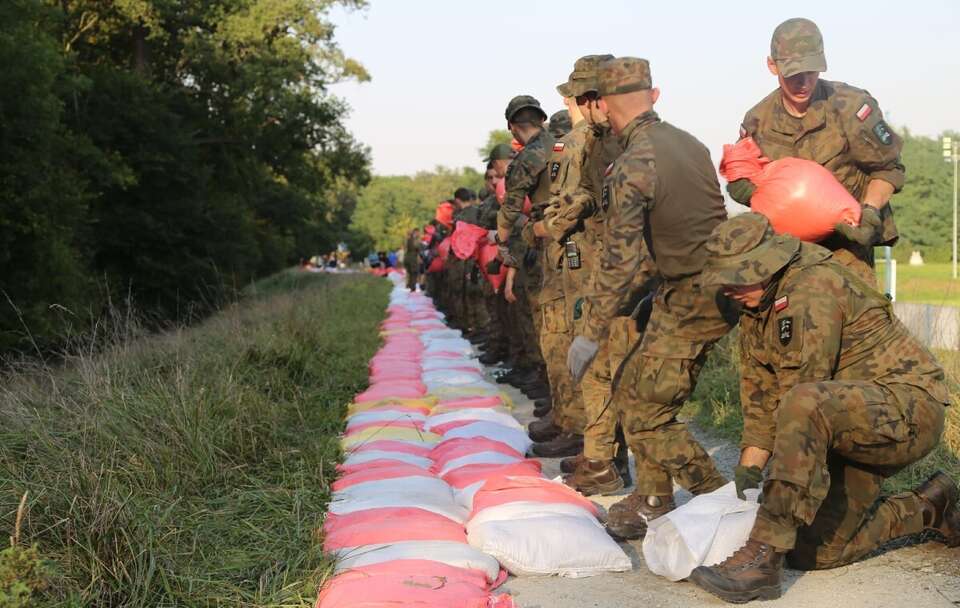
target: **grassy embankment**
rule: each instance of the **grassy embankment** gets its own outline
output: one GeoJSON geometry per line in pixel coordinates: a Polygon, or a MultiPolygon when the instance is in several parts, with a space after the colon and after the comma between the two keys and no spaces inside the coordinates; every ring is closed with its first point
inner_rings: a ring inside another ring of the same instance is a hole
{"type": "MultiPolygon", "coordinates": [[[[952,265],[948,263],[938,263],[919,266],[911,266],[907,264],[897,264],[897,300],[904,302],[913,302],[940,305],[960,306],[960,279],[952,279],[952,265]]],[[[884,285],[885,275],[884,264],[879,260],[877,271],[880,286],[884,285]]]]}
{"type": "Polygon", "coordinates": [[[329,498],[345,404],[367,383],[366,363],[379,344],[377,327],[384,313],[388,283],[371,277],[321,276],[287,272],[258,283],[246,297],[196,327],[145,337],[131,321],[71,354],[58,369],[27,362],[1,379],[0,407],[0,532],[17,536],[18,548],[0,553],[0,607],[26,606],[309,606],[331,564],[322,554],[317,528],[329,498]],[[30,599],[22,586],[19,597],[3,595],[19,572],[20,581],[41,589],[30,599]],[[26,548],[36,545],[45,572],[36,577],[34,556],[26,548]],[[17,525],[19,503],[25,492],[28,496],[17,525]]]}
{"type": "MultiPolygon", "coordinates": [[[[704,426],[713,428],[721,435],[733,441],[739,441],[743,421],[740,407],[737,358],[735,334],[722,340],[710,355],[700,377],[692,399],[686,406],[685,412],[704,426]]],[[[960,407],[960,353],[937,351],[936,355],[946,371],[953,401],[955,405],[947,409],[947,421],[943,439],[938,447],[924,459],[887,480],[885,487],[887,491],[893,493],[914,487],[937,469],[943,469],[956,480],[960,480],[960,407]]]]}

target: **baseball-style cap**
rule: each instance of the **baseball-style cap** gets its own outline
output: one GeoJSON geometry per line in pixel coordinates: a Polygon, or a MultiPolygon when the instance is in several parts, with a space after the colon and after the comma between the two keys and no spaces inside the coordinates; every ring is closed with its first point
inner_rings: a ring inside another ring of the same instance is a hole
{"type": "Polygon", "coordinates": [[[597,89],[597,67],[604,61],[614,58],[612,54],[600,54],[583,56],[575,62],[574,69],[568,77],[568,81],[557,86],[556,89],[562,97],[576,97],[597,89]]]}
{"type": "Polygon", "coordinates": [[[598,85],[597,90],[600,96],[606,96],[629,93],[653,88],[649,63],[646,59],[631,57],[619,57],[602,62],[598,69],[598,85]]]}
{"type": "Polygon", "coordinates": [[[572,123],[568,110],[560,110],[549,117],[548,130],[553,137],[557,139],[567,134],[572,128],[572,123]]]}
{"type": "Polygon", "coordinates": [[[792,18],[778,25],[773,34],[771,42],[771,52],[770,56],[775,62],[781,75],[785,78],[804,72],[825,72],[827,68],[821,32],[813,21],[803,18],[792,18]]]}
{"type": "Polygon", "coordinates": [[[799,250],[801,241],[787,234],[776,235],[768,219],[759,213],[751,212],[736,216],[721,223],[714,228],[705,246],[708,257],[701,279],[702,285],[730,285],[737,286],[758,284],[770,278],[790,262],[799,250]]]}
{"type": "Polygon", "coordinates": [[[542,109],[538,100],[530,95],[519,95],[510,100],[506,108],[505,113],[506,121],[510,121],[517,112],[525,108],[535,108],[542,116],[543,121],[547,119],[547,115],[542,109]]]}

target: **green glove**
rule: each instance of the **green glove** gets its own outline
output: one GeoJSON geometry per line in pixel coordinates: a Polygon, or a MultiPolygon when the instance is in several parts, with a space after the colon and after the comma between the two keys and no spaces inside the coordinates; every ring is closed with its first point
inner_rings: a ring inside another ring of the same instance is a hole
{"type": "Polygon", "coordinates": [[[859,244],[863,246],[870,246],[880,242],[882,238],[882,221],[878,209],[870,205],[863,205],[861,215],[859,226],[854,226],[844,223],[839,223],[835,225],[835,231],[851,241],[859,244]]]}
{"type": "Polygon", "coordinates": [[[742,499],[745,499],[744,489],[759,489],[761,483],[763,479],[763,475],[762,471],[759,467],[738,465],[734,470],[734,479],[736,487],[737,496],[742,499]]]}
{"type": "Polygon", "coordinates": [[[732,199],[739,203],[749,207],[751,203],[751,198],[757,188],[749,179],[741,178],[728,183],[726,188],[728,193],[732,199]]]}

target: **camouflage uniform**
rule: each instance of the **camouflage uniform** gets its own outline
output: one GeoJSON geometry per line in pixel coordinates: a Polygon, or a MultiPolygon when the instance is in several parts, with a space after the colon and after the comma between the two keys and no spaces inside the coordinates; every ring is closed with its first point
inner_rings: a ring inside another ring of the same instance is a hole
{"type": "MultiPolygon", "coordinates": [[[[463,311],[464,317],[463,326],[471,330],[479,330],[487,327],[489,320],[484,301],[484,296],[478,264],[474,256],[463,260],[463,311]]],[[[480,204],[476,203],[464,208],[459,217],[459,221],[474,225],[481,226],[481,218],[482,212],[480,204]]],[[[451,256],[456,257],[454,252],[451,247],[451,256]]]]}
{"type": "Polygon", "coordinates": [[[793,550],[788,556],[794,566],[806,569],[837,567],[857,559],[889,540],[924,529],[921,498],[914,492],[879,499],[883,480],[929,453],[940,440],[948,397],[943,371],[930,352],[913,337],[894,314],[889,301],[818,245],[802,243],[787,235],[774,237],[768,221],[756,213],[736,217],[717,229],[707,247],[711,255],[703,280],[712,284],[751,285],[772,278],[758,309],[745,309],[740,321],[741,399],[744,417],[743,445],[772,451],[761,507],[751,538],[782,550],[793,550]]]}
{"type": "MultiPolygon", "coordinates": [[[[691,135],[663,121],[652,110],[633,118],[620,135],[625,151],[608,170],[600,202],[606,214],[604,249],[592,294],[588,295],[584,337],[600,345],[607,338],[610,320],[621,314],[629,290],[643,271],[644,240],[663,282],[657,291],[650,320],[638,350],[623,363],[619,386],[614,386],[611,405],[620,411],[628,443],[637,457],[637,496],[673,496],[673,480],[695,493],[711,491],[726,483],[710,458],[676,415],[690,393],[710,347],[731,329],[718,304],[727,302],[716,289],[708,290],[699,286],[699,275],[707,256],[703,246],[712,229],[727,217],[709,150],[691,135]]],[[[618,58],[600,65],[600,95],[617,95],[650,88],[649,64],[642,59],[618,58]]]]}
{"type": "Polygon", "coordinates": [[[419,275],[420,265],[420,238],[415,233],[411,232],[405,242],[403,263],[406,274],[406,286],[411,291],[415,291],[419,275]]]}
{"type": "MultiPolygon", "coordinates": [[[[790,115],[784,107],[780,89],[775,90],[746,113],[741,126],[740,137],[752,137],[769,160],[793,157],[811,160],[827,168],[859,202],[863,203],[869,181],[877,179],[890,183],[898,192],[904,184],[905,170],[900,158],[902,139],[887,126],[877,102],[867,91],[839,82],[819,80],[805,115],[801,118],[790,115]]],[[[804,19],[791,19],[777,28],[770,51],[785,77],[804,71],[824,71],[826,67],[820,33],[813,23],[804,19]]],[[[835,233],[820,243],[833,251],[835,260],[850,267],[871,285],[876,285],[873,246],[863,246],[835,233]]],[[[880,210],[882,237],[876,245],[893,246],[899,237],[894,221],[892,208],[889,204],[880,210]]]]}

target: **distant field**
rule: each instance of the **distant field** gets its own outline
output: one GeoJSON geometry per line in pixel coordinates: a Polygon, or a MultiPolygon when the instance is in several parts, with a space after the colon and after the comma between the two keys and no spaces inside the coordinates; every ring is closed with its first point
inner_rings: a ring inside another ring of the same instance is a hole
{"type": "MultiPolygon", "coordinates": [[[[921,266],[911,266],[904,264],[897,264],[897,300],[905,302],[916,302],[932,304],[960,306],[960,279],[955,280],[951,278],[952,267],[950,263],[942,264],[925,264],[921,266]]],[[[881,289],[884,285],[885,273],[885,264],[880,260],[877,266],[877,272],[881,289]]]]}

